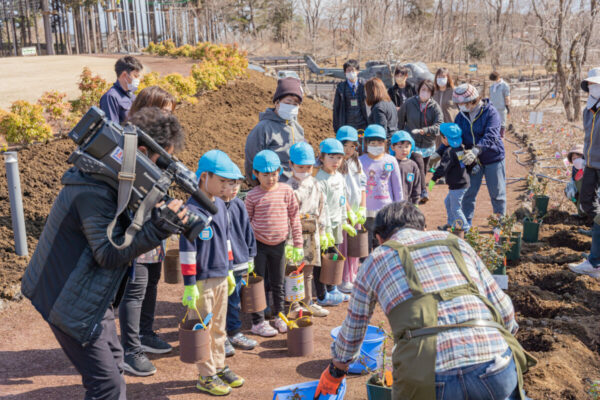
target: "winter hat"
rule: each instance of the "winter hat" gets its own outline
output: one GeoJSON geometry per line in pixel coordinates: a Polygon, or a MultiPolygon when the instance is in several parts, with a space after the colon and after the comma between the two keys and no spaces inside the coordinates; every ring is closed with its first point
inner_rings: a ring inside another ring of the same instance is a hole
{"type": "Polygon", "coordinates": [[[379,138],[385,141],[387,137],[385,129],[380,125],[376,124],[371,124],[365,129],[364,134],[364,138],[379,138]]]}
{"type": "Polygon", "coordinates": [[[588,73],[588,77],[581,82],[581,89],[585,91],[585,92],[589,92],[589,88],[588,84],[593,83],[600,84],[600,67],[598,67],[591,69],[588,73]]]}
{"type": "Polygon", "coordinates": [[[358,140],[358,132],[355,128],[351,126],[346,125],[339,128],[336,135],[336,139],[342,142],[345,141],[350,141],[357,142],[358,140]]]}
{"type": "Polygon", "coordinates": [[[478,91],[473,85],[465,83],[456,87],[453,92],[453,100],[455,104],[468,103],[477,99],[479,95],[478,91]]]}
{"type": "Polygon", "coordinates": [[[344,154],[344,150],[343,145],[339,140],[331,138],[327,138],[329,139],[326,139],[321,142],[319,147],[322,154],[344,154]]]}
{"type": "Polygon", "coordinates": [[[450,146],[454,148],[459,147],[462,143],[462,131],[460,127],[455,123],[442,123],[440,126],[440,133],[446,137],[450,146]]]}
{"type": "Polygon", "coordinates": [[[572,156],[576,154],[580,155],[583,157],[584,146],[581,144],[579,144],[572,147],[567,156],[568,161],[571,163],[573,162],[572,160],[572,156]]]}
{"type": "Polygon", "coordinates": [[[284,97],[288,95],[293,95],[297,96],[302,103],[303,95],[303,91],[300,80],[296,78],[290,77],[286,77],[288,78],[279,79],[277,83],[277,87],[273,99],[274,103],[284,97]]]}
{"type": "MultiPolygon", "coordinates": [[[[280,174],[283,172],[281,168],[281,163],[279,158],[276,153],[270,150],[263,150],[256,154],[253,160],[253,170],[263,173],[267,173],[274,172],[278,169],[280,170],[280,174]]],[[[256,179],[256,177],[253,173],[253,179],[256,179]]]]}
{"type": "Polygon", "coordinates": [[[242,179],[243,177],[238,167],[231,160],[226,153],[220,150],[210,150],[203,155],[198,162],[198,167],[195,175],[199,178],[203,172],[210,172],[227,179],[242,179]]]}
{"type": "Polygon", "coordinates": [[[291,146],[289,153],[291,162],[297,165],[315,165],[315,157],[313,149],[307,142],[299,142],[291,146]]]}
{"type": "MultiPolygon", "coordinates": [[[[402,130],[394,133],[394,134],[391,138],[391,143],[392,145],[396,144],[400,142],[407,141],[411,143],[411,149],[409,153],[408,158],[410,158],[412,154],[415,144],[414,140],[411,135],[407,132],[403,130],[402,130]]],[[[390,154],[395,157],[395,151],[392,150],[390,145],[390,154]]]]}

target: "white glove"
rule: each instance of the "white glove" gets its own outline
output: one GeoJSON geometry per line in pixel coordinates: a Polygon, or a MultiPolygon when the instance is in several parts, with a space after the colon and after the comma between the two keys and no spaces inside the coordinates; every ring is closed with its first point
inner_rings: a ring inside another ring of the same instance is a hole
{"type": "Polygon", "coordinates": [[[413,129],[411,132],[412,135],[423,135],[424,131],[421,129],[413,129]]]}
{"type": "Polygon", "coordinates": [[[465,154],[462,160],[463,164],[468,166],[469,165],[473,164],[475,162],[480,151],[477,147],[472,148],[474,149],[467,150],[466,149],[465,154]]]}

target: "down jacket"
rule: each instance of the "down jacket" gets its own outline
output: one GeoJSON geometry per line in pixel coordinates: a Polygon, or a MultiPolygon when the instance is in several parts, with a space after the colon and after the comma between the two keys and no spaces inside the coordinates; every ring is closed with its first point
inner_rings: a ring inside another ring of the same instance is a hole
{"type": "MultiPolygon", "coordinates": [[[[158,228],[152,219],[145,223],[128,248],[119,251],[109,242],[106,231],[116,212],[117,200],[117,191],[107,183],[95,179],[73,167],[62,176],[63,187],[53,205],[35,251],[22,279],[22,293],[29,299],[45,320],[85,346],[97,339],[102,330],[101,321],[107,309],[115,299],[117,292],[123,283],[130,263],[138,256],[158,246],[171,233],[158,228]]],[[[129,223],[128,218],[121,218],[116,225],[112,235],[121,237],[129,223]]]]}

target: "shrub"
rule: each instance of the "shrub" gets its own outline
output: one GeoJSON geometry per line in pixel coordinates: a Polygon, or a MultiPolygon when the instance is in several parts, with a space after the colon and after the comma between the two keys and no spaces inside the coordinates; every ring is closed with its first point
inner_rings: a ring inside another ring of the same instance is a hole
{"type": "Polygon", "coordinates": [[[194,104],[198,101],[194,96],[197,90],[195,80],[191,77],[184,77],[180,74],[176,73],[171,74],[161,77],[156,71],[143,76],[139,87],[138,92],[147,87],[152,86],[158,86],[165,90],[174,96],[177,102],[186,102],[194,104]]]}
{"type": "Polygon", "coordinates": [[[69,115],[71,111],[72,107],[70,103],[66,99],[66,93],[55,91],[49,91],[43,93],[41,98],[36,102],[43,107],[45,112],[48,119],[52,121],[57,121],[62,119],[66,119],[69,115]]]}
{"type": "Polygon", "coordinates": [[[29,143],[36,141],[44,141],[52,138],[52,130],[45,120],[43,114],[44,109],[41,105],[33,104],[20,100],[12,103],[10,108],[10,112],[3,112],[0,116],[0,129],[5,135],[7,142],[16,144],[29,143]]]}
{"type": "Polygon", "coordinates": [[[195,82],[198,91],[212,90],[216,90],[221,86],[227,83],[227,79],[225,75],[225,67],[216,64],[211,62],[203,62],[192,66],[192,76],[195,82]]]}
{"type": "Polygon", "coordinates": [[[80,81],[78,82],[78,86],[81,92],[80,96],[77,100],[73,101],[73,111],[79,114],[84,114],[92,106],[98,106],[101,96],[109,89],[110,85],[108,82],[98,75],[93,76],[91,70],[85,66],[80,76],[80,81]]]}

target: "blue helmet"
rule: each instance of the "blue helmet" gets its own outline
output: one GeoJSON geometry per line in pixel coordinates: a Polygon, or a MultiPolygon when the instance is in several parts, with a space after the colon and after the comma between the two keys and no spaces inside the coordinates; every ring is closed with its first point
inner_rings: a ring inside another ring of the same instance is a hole
{"type": "Polygon", "coordinates": [[[344,149],[343,145],[339,140],[332,138],[327,138],[321,142],[319,148],[321,153],[326,154],[344,154],[344,149]]]}
{"type": "MultiPolygon", "coordinates": [[[[263,173],[268,173],[277,171],[277,169],[280,169],[280,174],[282,173],[281,164],[280,160],[276,153],[270,150],[263,150],[257,153],[253,160],[253,170],[263,173]]],[[[253,173],[253,178],[256,179],[255,175],[253,173]]]]}
{"type": "MultiPolygon", "coordinates": [[[[391,143],[392,147],[393,145],[398,143],[399,142],[407,141],[411,143],[411,149],[409,153],[408,158],[410,158],[412,154],[415,144],[414,140],[411,135],[407,132],[403,130],[394,133],[394,134],[391,138],[391,143]]],[[[394,156],[395,156],[395,152],[391,149],[391,145],[390,147],[390,154],[394,156]]]]}
{"type": "Polygon", "coordinates": [[[375,124],[371,124],[365,129],[364,133],[364,137],[365,139],[370,138],[378,138],[384,140],[388,139],[387,138],[386,131],[381,125],[375,124]]]}
{"type": "Polygon", "coordinates": [[[315,165],[315,158],[314,151],[311,145],[306,142],[298,142],[291,146],[289,153],[291,162],[297,165],[315,165]]]}
{"type": "Polygon", "coordinates": [[[227,179],[242,179],[243,177],[238,167],[231,160],[226,153],[220,150],[210,150],[203,155],[198,162],[198,167],[195,175],[199,178],[203,172],[210,172],[227,179]]]}
{"type": "Polygon", "coordinates": [[[462,131],[460,127],[455,123],[442,123],[440,126],[440,133],[446,137],[450,146],[455,148],[461,146],[462,142],[462,131]]]}
{"type": "Polygon", "coordinates": [[[340,141],[341,142],[345,141],[349,141],[358,142],[358,132],[354,127],[346,125],[340,127],[337,132],[336,135],[336,139],[340,141]]]}

